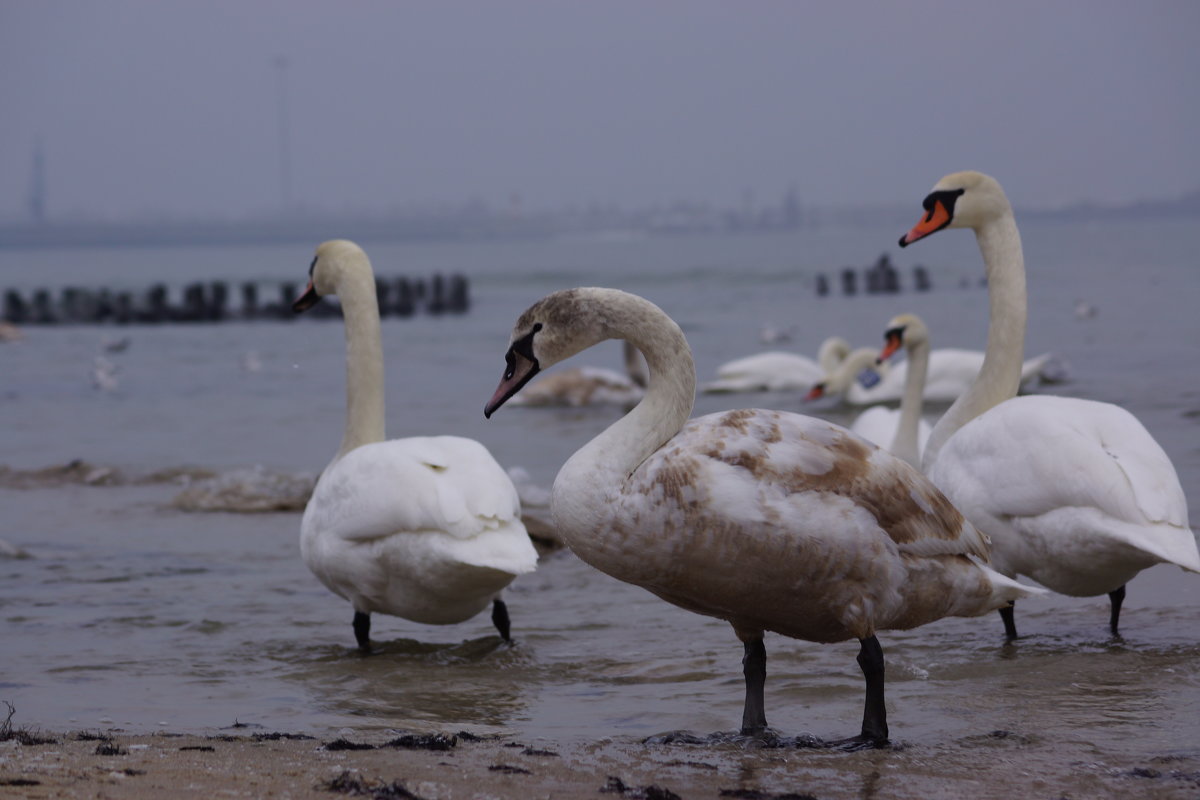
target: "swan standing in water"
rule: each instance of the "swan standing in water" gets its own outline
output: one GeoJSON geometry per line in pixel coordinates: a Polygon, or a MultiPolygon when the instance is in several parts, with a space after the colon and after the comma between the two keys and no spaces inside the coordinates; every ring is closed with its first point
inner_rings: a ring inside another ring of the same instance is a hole
{"type": "Polygon", "coordinates": [[[637,349],[623,342],[623,358],[626,375],[608,369],[584,366],[562,371],[542,377],[527,387],[520,395],[513,399],[513,404],[529,406],[559,406],[578,407],[598,405],[616,405],[630,407],[642,399],[646,383],[645,368],[637,349]]]}
{"type": "Polygon", "coordinates": [[[631,341],[646,358],[650,376],[644,401],[570,457],[553,484],[551,510],[558,533],[581,559],[611,576],[644,588],[682,608],[728,621],[744,645],[745,702],[741,730],[748,735],[765,731],[765,630],[814,642],[860,641],[859,661],[867,684],[862,730],[849,744],[877,745],[887,741],[882,650],[876,636],[878,630],[912,628],[951,615],[978,615],[1036,591],[1008,579],[968,558],[987,558],[987,541],[917,470],[834,424],[797,414],[755,409],[734,410],[689,420],[695,396],[695,364],[681,329],[662,311],[646,299],[613,289],[581,288],[551,293],[522,313],[512,333],[503,378],[484,412],[489,416],[540,371],[610,337],[631,341]]]}
{"type": "Polygon", "coordinates": [[[301,522],[301,553],[306,564],[327,588],[350,602],[354,608],[353,629],[360,649],[369,653],[370,614],[376,611],[427,624],[451,624],[469,619],[491,604],[493,621],[503,639],[510,640],[508,611],[499,593],[518,575],[535,570],[537,555],[522,523],[517,492],[508,476],[480,442],[452,435],[385,440],[384,377],[380,325],[374,277],[366,254],[351,241],[335,240],[321,244],[311,265],[309,284],[293,307],[297,313],[309,309],[324,295],[335,294],[340,298],[345,324],[347,363],[347,414],[341,447],[319,478],[301,522]]]}
{"type": "MultiPolygon", "coordinates": [[[[992,538],[994,567],[1010,577],[1021,573],[1057,592],[1075,596],[1110,595],[1110,631],[1116,635],[1126,583],[1142,570],[1164,561],[1200,573],[1200,553],[1188,524],[1186,500],[1172,462],[1135,416],[1115,405],[1079,399],[1048,396],[1017,397],[1027,313],[1024,262],[1019,233],[1010,205],[997,180],[977,172],[960,172],[943,177],[924,201],[925,216],[899,242],[903,247],[947,227],[974,229],[987,274],[990,310],[986,358],[976,380],[935,425],[923,456],[923,469],[961,512],[992,538]]],[[[1008,638],[1017,637],[1012,607],[1000,610],[1008,638]]]]}
{"type": "Polygon", "coordinates": [[[740,358],[724,363],[717,368],[717,379],[704,385],[701,390],[706,393],[720,393],[774,391],[806,391],[834,370],[850,351],[849,342],[839,337],[829,337],[820,345],[817,361],[802,355],[784,351],[770,351],[740,358]]]}

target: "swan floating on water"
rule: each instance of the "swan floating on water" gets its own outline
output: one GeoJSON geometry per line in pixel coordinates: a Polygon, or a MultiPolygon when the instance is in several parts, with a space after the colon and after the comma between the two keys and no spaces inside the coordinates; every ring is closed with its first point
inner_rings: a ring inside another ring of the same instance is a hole
{"type": "MultiPolygon", "coordinates": [[[[1126,583],[1144,569],[1164,561],[1200,573],[1200,552],[1188,523],[1186,499],[1171,460],[1135,416],[1114,404],[1054,396],[1018,396],[1027,311],[1025,269],[1019,232],[1008,199],[997,180],[979,172],[959,172],[943,177],[924,201],[925,216],[899,242],[904,247],[944,228],[973,228],[985,264],[990,306],[990,319],[985,362],[974,382],[935,425],[922,458],[924,471],[966,517],[992,538],[994,568],[1008,576],[1025,575],[1057,592],[1075,596],[1110,596],[1110,631],[1116,636],[1126,583]]],[[[1012,607],[1000,610],[1008,638],[1017,637],[1012,607]]]]}
{"type": "Polygon", "coordinates": [[[799,354],[783,351],[769,351],[735,359],[717,367],[717,379],[702,386],[701,390],[706,393],[758,392],[763,391],[806,391],[834,370],[850,351],[850,344],[842,337],[829,337],[821,343],[816,360],[799,354]]]}
{"type": "Polygon", "coordinates": [[[456,436],[435,436],[385,440],[382,342],[374,278],[367,255],[353,242],[335,239],[319,246],[311,266],[308,286],[293,307],[298,313],[312,307],[323,295],[338,295],[345,320],[347,363],[347,414],[341,447],[319,478],[301,522],[301,554],[307,566],[327,588],[350,602],[354,609],[353,628],[360,650],[369,651],[370,613],[380,612],[427,624],[451,624],[469,619],[491,604],[493,622],[503,639],[510,640],[509,615],[500,592],[517,576],[535,570],[537,555],[522,523],[517,492],[507,474],[480,442],[456,436]]]}
{"type": "Polygon", "coordinates": [[[757,409],[734,410],[689,420],[696,388],[694,361],[682,331],[661,309],[641,297],[613,289],[583,288],[552,293],[523,312],[512,331],[503,378],[484,411],[489,417],[538,372],[608,338],[627,339],[643,353],[651,376],[642,402],[573,455],[560,470],[552,488],[551,512],[558,532],[580,559],[616,578],[640,586],[682,608],[728,621],[744,645],[745,702],[741,730],[749,735],[765,731],[765,630],[818,643],[858,639],[867,692],[861,733],[846,744],[872,746],[887,742],[882,649],[875,634],[880,630],[913,628],[950,615],[978,615],[1040,590],[1020,585],[971,559],[987,559],[987,541],[918,470],[830,422],[797,414],[757,409]]]}

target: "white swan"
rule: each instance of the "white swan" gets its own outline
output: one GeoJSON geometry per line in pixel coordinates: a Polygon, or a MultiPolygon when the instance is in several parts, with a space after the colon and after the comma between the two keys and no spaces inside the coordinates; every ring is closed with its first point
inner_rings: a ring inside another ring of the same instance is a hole
{"type": "Polygon", "coordinates": [[[908,369],[906,375],[905,390],[898,411],[875,405],[860,415],[852,429],[858,432],[858,426],[869,414],[873,424],[880,426],[880,436],[884,433],[882,426],[886,421],[890,435],[888,448],[893,454],[918,468],[921,464],[920,457],[931,432],[931,427],[921,417],[923,406],[923,387],[927,373],[930,350],[928,328],[916,314],[906,313],[893,318],[885,331],[885,345],[877,358],[884,363],[902,346],[906,348],[908,369]]]}
{"type": "Polygon", "coordinates": [[[383,362],[378,308],[373,274],[366,254],[351,241],[335,240],[321,244],[311,265],[309,285],[293,307],[296,312],[307,310],[323,295],[338,294],[344,316],[347,354],[347,412],[342,446],[320,477],[302,518],[300,543],[303,560],[326,587],[353,604],[353,627],[359,648],[369,652],[370,613],[380,612],[431,625],[463,622],[491,604],[493,621],[504,639],[509,639],[508,611],[499,594],[516,576],[534,570],[537,556],[521,521],[517,492],[507,475],[481,443],[454,435],[385,440],[383,362]]]}
{"type": "Polygon", "coordinates": [[[608,405],[631,406],[639,401],[644,393],[646,377],[640,354],[629,343],[624,343],[623,354],[625,375],[609,369],[587,366],[564,370],[541,377],[513,399],[514,404],[529,406],[559,406],[578,407],[596,405],[608,405]]]}
{"type": "MultiPolygon", "coordinates": [[[[917,392],[916,401],[908,401],[907,410],[917,424],[911,437],[901,422],[907,408],[903,401],[899,410],[882,405],[874,405],[861,412],[850,425],[850,430],[878,446],[883,447],[914,466],[919,468],[919,452],[924,447],[932,427],[920,417],[922,408],[919,382],[910,390],[906,381],[906,398],[909,392],[917,392]]],[[[872,348],[858,348],[849,355],[832,374],[812,388],[804,400],[810,401],[828,394],[844,394],[852,387],[879,382],[881,376],[890,374],[889,365],[881,359],[879,351],[872,348]]],[[[923,379],[927,365],[927,350],[923,362],[911,372],[915,377],[923,379]]],[[[909,371],[905,362],[905,375],[909,371]]]]}
{"type": "Polygon", "coordinates": [[[766,729],[763,690],[765,675],[764,631],[822,643],[858,638],[867,694],[861,735],[850,741],[872,745],[887,740],[882,654],[876,631],[912,628],[949,615],[977,615],[1031,591],[968,558],[987,556],[987,542],[918,471],[831,422],[785,412],[744,408],[688,420],[695,398],[695,365],[681,329],[663,312],[645,299],[613,289],[585,288],[554,292],[524,311],[512,332],[504,377],[484,411],[489,416],[539,371],[607,338],[628,339],[644,354],[651,374],[646,395],[640,404],[573,455],[561,469],[553,485],[551,511],[559,533],[579,558],[616,578],[641,586],[684,609],[728,620],[745,647],[746,698],[741,730],[750,733],[766,729]]]}
{"type": "MultiPolygon", "coordinates": [[[[984,352],[957,348],[939,348],[930,352],[923,396],[925,401],[946,403],[953,402],[968,388],[981,369],[984,358],[984,352]]],[[[903,396],[907,379],[907,360],[881,373],[881,380],[873,385],[865,385],[860,382],[851,382],[846,388],[844,398],[850,405],[869,405],[900,400],[903,396]]],[[[1065,369],[1061,360],[1051,353],[1044,353],[1022,363],[1020,385],[1022,389],[1031,389],[1041,381],[1054,382],[1062,380],[1065,369]]]]}
{"type": "MultiPolygon", "coordinates": [[[[989,287],[990,319],[985,363],[974,383],[936,424],[923,456],[923,469],[965,515],[993,539],[993,564],[1008,576],[1023,574],[1056,591],[1075,596],[1110,595],[1110,630],[1116,635],[1126,583],[1144,569],[1162,561],[1200,572],[1200,553],[1188,524],[1186,500],[1172,463],[1135,416],[1114,405],[1079,399],[1048,396],[1017,397],[1026,319],[1025,269],[1019,233],[1008,199],[995,179],[977,172],[961,172],[943,177],[924,201],[926,215],[901,241],[902,247],[946,227],[973,228],[983,257],[989,287]]],[[[1011,607],[1001,611],[1009,638],[1017,636],[1011,607]]]]}
{"type": "MultiPolygon", "coordinates": [[[[917,403],[910,406],[917,422],[915,438],[910,447],[906,435],[901,437],[899,452],[895,447],[904,407],[895,409],[882,405],[874,405],[861,412],[849,426],[852,431],[878,446],[885,448],[914,466],[919,466],[919,453],[931,431],[930,425],[921,418],[920,385],[912,389],[918,393],[917,403]]],[[[864,347],[852,351],[829,376],[812,387],[803,400],[807,402],[829,395],[844,395],[852,385],[878,383],[881,374],[887,375],[890,368],[887,362],[880,359],[880,350],[864,347]]],[[[919,377],[923,377],[926,364],[922,362],[919,377]]]]}
{"type": "Polygon", "coordinates": [[[851,350],[847,341],[839,337],[829,337],[820,345],[817,361],[802,355],[783,351],[769,351],[740,358],[724,363],[717,368],[717,379],[704,385],[701,390],[706,393],[720,393],[774,391],[806,391],[832,371],[851,350]]]}

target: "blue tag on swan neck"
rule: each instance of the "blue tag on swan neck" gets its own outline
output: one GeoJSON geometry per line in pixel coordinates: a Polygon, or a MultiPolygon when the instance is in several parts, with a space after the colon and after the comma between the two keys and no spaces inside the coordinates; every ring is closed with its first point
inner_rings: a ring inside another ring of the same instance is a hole
{"type": "Polygon", "coordinates": [[[873,387],[880,382],[881,376],[875,369],[867,368],[858,374],[857,381],[862,387],[868,389],[873,387]]]}

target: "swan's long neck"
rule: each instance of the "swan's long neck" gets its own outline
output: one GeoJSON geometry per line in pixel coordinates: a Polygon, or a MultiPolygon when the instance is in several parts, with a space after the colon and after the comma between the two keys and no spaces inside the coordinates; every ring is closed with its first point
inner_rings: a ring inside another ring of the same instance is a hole
{"type": "Polygon", "coordinates": [[[850,354],[851,348],[848,342],[840,337],[830,337],[823,341],[818,351],[818,364],[826,375],[833,373],[841,362],[850,354]]]}
{"type": "Polygon", "coordinates": [[[336,288],[344,316],[346,344],[346,386],[347,408],[344,435],[336,459],[364,444],[385,440],[384,373],[379,312],[374,279],[369,270],[364,274],[357,271],[343,275],[336,288]]]}
{"type": "Polygon", "coordinates": [[[623,338],[641,351],[647,363],[648,383],[645,395],[637,406],[575,453],[560,470],[554,484],[553,513],[557,525],[569,539],[572,532],[587,532],[590,521],[597,519],[612,497],[641,463],[678,432],[690,416],[694,403],[696,379],[693,357],[682,332],[672,320],[649,302],[629,296],[629,306],[610,318],[607,338],[623,338]]]}
{"type": "Polygon", "coordinates": [[[900,416],[890,449],[892,453],[915,467],[920,468],[919,436],[919,426],[923,408],[923,393],[927,375],[930,349],[930,343],[926,340],[907,347],[907,371],[905,385],[900,407],[900,416]]]}
{"type": "Polygon", "coordinates": [[[989,329],[984,361],[979,374],[970,387],[946,412],[931,432],[922,461],[922,469],[927,472],[934,462],[941,448],[952,434],[976,417],[1002,402],[1016,396],[1020,384],[1027,311],[1025,269],[1019,232],[1011,211],[977,229],[977,240],[985,265],[989,296],[989,329]]]}

